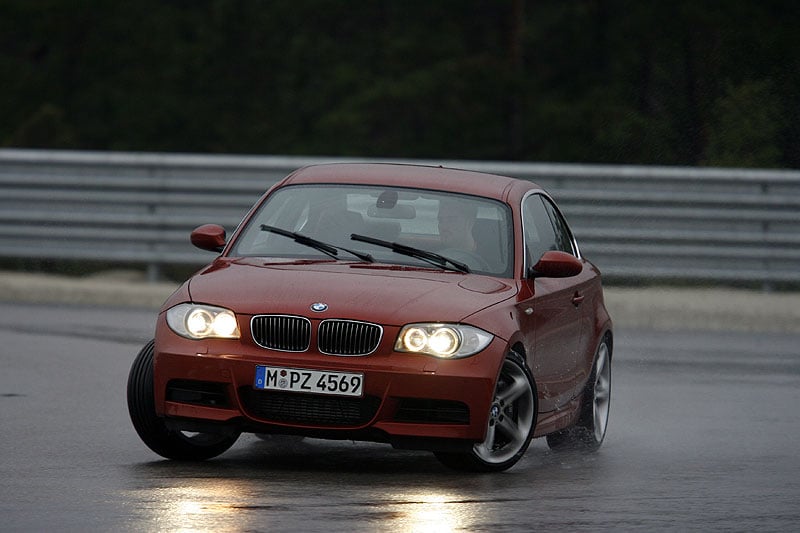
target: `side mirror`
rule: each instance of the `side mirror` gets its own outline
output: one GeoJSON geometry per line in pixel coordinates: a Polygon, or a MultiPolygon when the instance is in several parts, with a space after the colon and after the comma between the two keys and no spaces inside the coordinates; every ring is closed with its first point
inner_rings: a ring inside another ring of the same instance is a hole
{"type": "Polygon", "coordinates": [[[556,278],[565,278],[574,276],[580,273],[583,269],[583,265],[579,259],[569,253],[558,251],[549,251],[544,253],[537,263],[529,270],[528,275],[531,278],[541,277],[556,278]]]}
{"type": "Polygon", "coordinates": [[[193,245],[203,250],[221,253],[226,243],[226,231],[222,226],[215,224],[205,224],[194,229],[191,233],[190,240],[193,245]]]}

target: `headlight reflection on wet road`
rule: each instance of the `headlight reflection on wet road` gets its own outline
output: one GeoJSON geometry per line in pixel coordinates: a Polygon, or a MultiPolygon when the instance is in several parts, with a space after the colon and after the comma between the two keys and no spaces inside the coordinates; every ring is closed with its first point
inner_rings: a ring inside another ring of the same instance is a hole
{"type": "MultiPolygon", "coordinates": [[[[273,523],[269,516],[275,513],[297,515],[300,524],[304,513],[329,513],[331,521],[327,525],[335,530],[337,518],[352,512],[352,508],[346,510],[335,505],[298,501],[293,504],[283,498],[271,503],[265,502],[253,506],[254,488],[251,481],[191,478],[176,480],[187,484],[183,486],[143,489],[149,494],[135,494],[132,499],[141,501],[144,521],[148,529],[164,531],[198,532],[203,531],[238,531],[251,528],[266,532],[275,527],[279,529],[286,524],[283,520],[273,523]]],[[[369,528],[371,524],[379,528],[412,533],[445,533],[465,530],[474,524],[475,505],[464,505],[464,495],[433,490],[420,493],[404,493],[388,498],[376,499],[371,512],[364,515],[362,525],[369,528]]]]}
{"type": "Polygon", "coordinates": [[[444,533],[459,531],[464,531],[472,522],[473,507],[463,505],[463,496],[452,493],[443,493],[433,491],[424,493],[405,495],[399,498],[399,503],[389,507],[396,507],[396,520],[392,526],[392,530],[419,533],[435,532],[444,533]]]}
{"type": "Polygon", "coordinates": [[[149,516],[147,521],[154,530],[191,532],[204,531],[228,531],[239,530],[242,526],[242,513],[243,503],[249,500],[251,496],[242,483],[236,480],[213,479],[209,480],[188,479],[185,486],[167,487],[156,489],[143,489],[151,494],[149,498],[142,498],[143,504],[149,504],[149,516]]]}

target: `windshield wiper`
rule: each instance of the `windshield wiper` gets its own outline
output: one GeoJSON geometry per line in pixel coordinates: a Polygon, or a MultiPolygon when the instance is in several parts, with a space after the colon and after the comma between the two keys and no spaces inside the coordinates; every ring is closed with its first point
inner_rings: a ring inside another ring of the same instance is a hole
{"type": "Polygon", "coordinates": [[[386,241],[358,234],[351,234],[350,239],[388,248],[397,253],[419,259],[439,267],[465,273],[470,273],[470,268],[466,264],[441,255],[436,253],[412,247],[394,242],[386,241]]]}
{"type": "Polygon", "coordinates": [[[291,238],[297,243],[311,247],[335,259],[339,259],[338,254],[339,250],[349,253],[362,260],[370,263],[374,262],[374,258],[369,254],[352,250],[317,240],[299,233],[286,230],[272,226],[262,224],[260,227],[262,231],[265,231],[291,238]]]}

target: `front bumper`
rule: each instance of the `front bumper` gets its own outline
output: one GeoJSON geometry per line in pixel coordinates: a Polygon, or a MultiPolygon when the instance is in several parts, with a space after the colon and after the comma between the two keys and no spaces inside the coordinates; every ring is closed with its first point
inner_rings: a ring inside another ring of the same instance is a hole
{"type": "Polygon", "coordinates": [[[262,348],[250,343],[244,330],[242,340],[218,340],[194,341],[177,336],[165,325],[162,314],[158,324],[155,347],[154,389],[156,413],[167,418],[172,425],[189,429],[207,426],[254,432],[298,434],[328,438],[381,441],[404,447],[441,447],[432,443],[440,440],[478,442],[484,440],[497,372],[506,352],[505,344],[497,338],[481,353],[460,360],[441,360],[426,356],[393,352],[392,347],[398,328],[386,328],[386,334],[376,353],[358,358],[325,355],[313,350],[300,353],[281,352],[262,348]],[[342,372],[360,372],[364,374],[364,390],[361,398],[260,390],[253,388],[257,364],[342,372]]]}

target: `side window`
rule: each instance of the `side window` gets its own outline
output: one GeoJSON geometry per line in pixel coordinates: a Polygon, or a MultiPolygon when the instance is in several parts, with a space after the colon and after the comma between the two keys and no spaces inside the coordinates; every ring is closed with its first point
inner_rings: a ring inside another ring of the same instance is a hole
{"type": "Polygon", "coordinates": [[[575,251],[571,232],[566,222],[563,217],[551,202],[547,199],[542,197],[542,201],[548,213],[553,225],[555,232],[555,238],[558,250],[566,252],[575,255],[575,251]]]}
{"type": "Polygon", "coordinates": [[[546,251],[560,249],[552,222],[540,195],[534,194],[526,198],[523,204],[523,212],[524,234],[526,250],[526,264],[531,265],[535,264],[546,251]]]}

